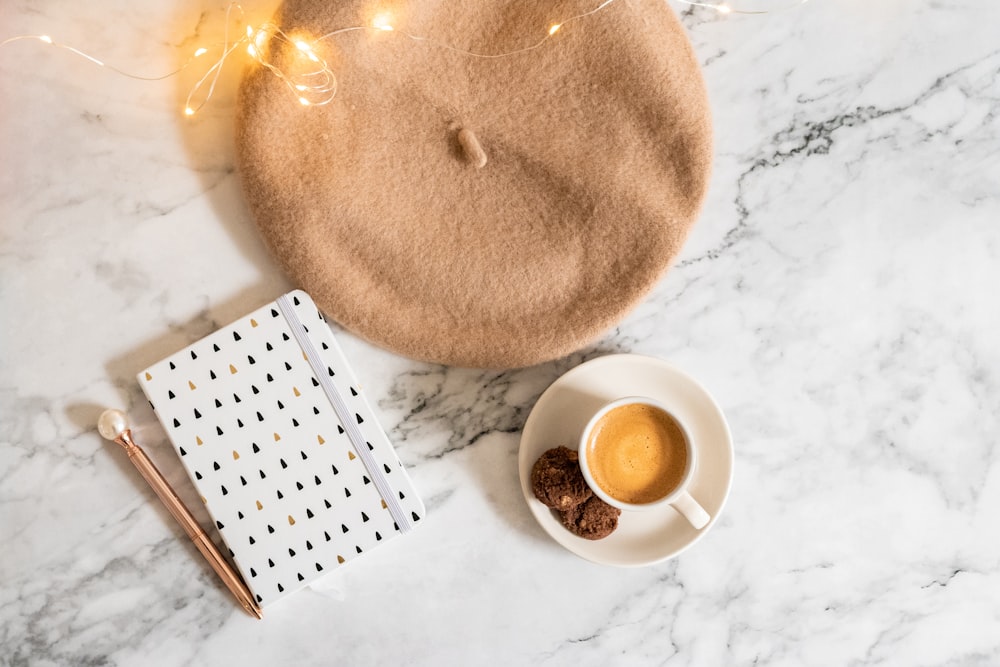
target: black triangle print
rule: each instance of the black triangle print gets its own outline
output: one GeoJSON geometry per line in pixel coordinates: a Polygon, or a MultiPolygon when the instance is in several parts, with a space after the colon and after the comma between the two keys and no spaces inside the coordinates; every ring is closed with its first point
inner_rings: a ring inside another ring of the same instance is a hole
{"type": "Polygon", "coordinates": [[[277,498],[280,500],[281,499],[284,497],[280,489],[276,491],[277,498]]]}
{"type": "Polygon", "coordinates": [[[282,335],[283,340],[286,341],[290,340],[288,334],[283,332],[282,335]]]}
{"type": "Polygon", "coordinates": [[[215,400],[215,404],[216,408],[221,408],[222,406],[222,405],[221,401],[217,398],[215,400]]]}
{"type": "Polygon", "coordinates": [[[301,573],[297,573],[298,582],[299,581],[304,581],[304,578],[302,574],[301,573]]]}
{"type": "Polygon", "coordinates": [[[308,327],[304,325],[302,327],[305,332],[308,333],[309,331],[308,327]]]}
{"type": "Polygon", "coordinates": [[[271,311],[272,317],[278,317],[279,314],[278,311],[272,308],[271,311]]]}
{"type": "Polygon", "coordinates": [[[203,479],[203,477],[200,472],[196,471],[195,472],[195,476],[197,480],[199,480],[203,479]]]}
{"type": "Polygon", "coordinates": [[[260,422],[264,421],[264,418],[260,411],[257,411],[256,414],[259,422],[260,422]]]}
{"type": "Polygon", "coordinates": [[[173,425],[175,428],[180,426],[181,425],[179,421],[175,418],[173,420],[173,425]]]}
{"type": "Polygon", "coordinates": [[[297,489],[301,491],[303,489],[303,485],[299,482],[297,480],[296,485],[297,489]]]}
{"type": "Polygon", "coordinates": [[[289,362],[285,361],[284,364],[287,371],[293,370],[292,369],[292,367],[289,362]]]}
{"type": "Polygon", "coordinates": [[[255,596],[258,603],[262,603],[263,601],[262,597],[258,594],[255,595],[257,596],[255,596]]]}
{"type": "Polygon", "coordinates": [[[254,358],[250,355],[248,355],[248,362],[252,365],[256,363],[254,358]]]}
{"type": "Polygon", "coordinates": [[[355,390],[353,386],[351,386],[350,389],[352,396],[357,396],[358,394],[356,390],[355,390]]]}
{"type": "Polygon", "coordinates": [[[330,377],[336,376],[332,368],[328,366],[328,373],[330,377]]]}
{"type": "Polygon", "coordinates": [[[252,577],[256,577],[257,575],[257,574],[254,568],[253,569],[251,566],[250,571],[252,577]]]}
{"type": "Polygon", "coordinates": [[[319,415],[320,413],[319,409],[315,406],[313,406],[313,411],[315,415],[319,415]]]}
{"type": "Polygon", "coordinates": [[[343,427],[339,424],[337,426],[338,432],[339,434],[343,434],[345,432],[343,427]]]}
{"type": "Polygon", "coordinates": [[[279,400],[277,402],[278,409],[284,409],[284,407],[283,403],[279,400]]]}
{"type": "Polygon", "coordinates": [[[179,451],[181,456],[186,456],[186,452],[183,447],[179,447],[179,451]]]}
{"type": "Polygon", "coordinates": [[[313,548],[313,547],[310,541],[306,540],[308,541],[305,542],[307,550],[312,550],[313,548]]]}
{"type": "Polygon", "coordinates": [[[196,360],[197,358],[197,356],[194,350],[190,350],[192,351],[190,352],[192,360],[196,360]]]}
{"type": "Polygon", "coordinates": [[[394,530],[398,532],[399,530],[399,528],[398,523],[394,522],[393,524],[394,528],[394,530]]]}
{"type": "Polygon", "coordinates": [[[418,516],[415,512],[411,512],[411,514],[412,518],[415,522],[420,520],[420,516],[418,516]]]}
{"type": "Polygon", "coordinates": [[[329,347],[326,342],[322,342],[322,349],[324,350],[328,350],[329,348],[329,347]]]}
{"type": "Polygon", "coordinates": [[[266,342],[266,350],[269,351],[273,351],[273,346],[268,342],[266,342]]]}
{"type": "Polygon", "coordinates": [[[213,344],[213,349],[215,352],[219,352],[220,350],[220,346],[219,348],[218,344],[213,344]]]}
{"type": "Polygon", "coordinates": [[[151,409],[155,412],[155,407],[152,401],[148,401],[149,404],[151,409]]]}
{"type": "Polygon", "coordinates": [[[288,551],[290,557],[294,557],[296,554],[296,553],[293,549],[289,548],[288,551]]]}
{"type": "Polygon", "coordinates": [[[245,518],[244,514],[240,511],[238,511],[238,518],[242,520],[243,519],[245,518]]]}
{"type": "Polygon", "coordinates": [[[366,443],[370,451],[372,451],[374,450],[374,446],[369,442],[366,441],[366,443]]]}
{"type": "Polygon", "coordinates": [[[387,464],[383,463],[383,467],[386,474],[390,474],[391,473],[391,469],[387,464]]]}
{"type": "Polygon", "coordinates": [[[224,529],[224,525],[219,521],[217,519],[216,524],[218,529],[220,530],[224,529]]]}
{"type": "Polygon", "coordinates": [[[362,424],[364,420],[363,419],[360,415],[361,414],[356,413],[356,417],[357,421],[358,424],[362,424]]]}
{"type": "Polygon", "coordinates": [[[256,443],[252,443],[252,449],[253,453],[258,453],[260,452],[260,448],[259,447],[256,443]]]}
{"type": "Polygon", "coordinates": [[[356,545],[356,552],[359,554],[363,553],[361,548],[359,547],[361,546],[356,545]]]}
{"type": "Polygon", "coordinates": [[[327,531],[324,531],[324,535],[327,542],[331,541],[332,538],[331,537],[327,531]]]}
{"type": "Polygon", "coordinates": [[[247,486],[248,483],[247,482],[243,476],[241,474],[240,479],[242,486],[247,486]]]}
{"type": "Polygon", "coordinates": [[[346,486],[345,488],[345,497],[351,497],[351,493],[350,491],[346,486]]]}
{"type": "Polygon", "coordinates": [[[224,485],[220,485],[222,495],[228,495],[228,491],[224,485]]]}
{"type": "Polygon", "coordinates": [[[244,426],[244,424],[241,419],[240,420],[238,417],[237,422],[239,428],[243,428],[244,426]]]}
{"type": "Polygon", "coordinates": [[[274,561],[270,558],[268,558],[268,563],[271,568],[275,567],[275,565],[274,561]]]}
{"type": "Polygon", "coordinates": [[[175,370],[176,368],[175,364],[172,361],[168,363],[171,370],[175,370]]]}
{"type": "Polygon", "coordinates": [[[333,508],[330,502],[326,499],[324,499],[324,503],[327,509],[333,508]]]}
{"type": "Polygon", "coordinates": [[[293,418],[292,421],[293,427],[298,427],[299,425],[299,421],[298,423],[297,419],[293,418]]]}
{"type": "Polygon", "coordinates": [[[320,386],[318,381],[314,376],[311,380],[314,387],[320,386]]]}
{"type": "Polygon", "coordinates": [[[315,565],[316,569],[318,572],[323,571],[323,568],[320,563],[316,562],[315,565]]]}
{"type": "Polygon", "coordinates": [[[312,518],[314,517],[314,513],[310,510],[312,509],[307,508],[307,518],[312,518]]]}
{"type": "Polygon", "coordinates": [[[338,475],[339,473],[338,469],[335,467],[336,466],[331,464],[332,471],[334,475],[338,475]]]}
{"type": "Polygon", "coordinates": [[[349,532],[349,531],[348,527],[344,524],[342,524],[342,532],[345,533],[349,532]]]}
{"type": "Polygon", "coordinates": [[[227,549],[228,552],[230,557],[233,558],[236,556],[232,550],[233,549],[227,549]]]}
{"type": "Polygon", "coordinates": [[[363,522],[367,522],[370,520],[368,516],[365,512],[362,511],[361,514],[363,522]]]}
{"type": "Polygon", "coordinates": [[[249,536],[249,543],[252,545],[254,545],[256,541],[254,537],[253,536],[249,536]]]}
{"type": "Polygon", "coordinates": [[[405,495],[400,491],[398,493],[400,500],[401,500],[405,499],[405,495]]]}
{"type": "Polygon", "coordinates": [[[282,458],[280,459],[279,460],[281,465],[283,469],[286,469],[288,466],[284,459],[282,458]]]}
{"type": "Polygon", "coordinates": [[[269,382],[273,382],[273,377],[269,372],[266,377],[267,381],[269,382]]]}
{"type": "Polygon", "coordinates": [[[236,341],[240,341],[241,339],[241,337],[237,331],[235,331],[233,332],[234,340],[236,341]]]}
{"type": "Polygon", "coordinates": [[[221,467],[217,461],[216,461],[214,462],[213,463],[213,469],[216,471],[220,470],[221,467]]]}
{"type": "Polygon", "coordinates": [[[275,531],[275,529],[269,524],[268,523],[267,527],[269,534],[273,534],[275,531]]]}
{"type": "Polygon", "coordinates": [[[300,305],[300,302],[297,296],[293,296],[293,304],[297,306],[300,305]]]}
{"type": "Polygon", "coordinates": [[[217,426],[217,435],[222,436],[223,434],[221,427],[217,426]]]}
{"type": "Polygon", "coordinates": [[[382,539],[382,537],[378,531],[377,532],[376,530],[375,535],[377,541],[381,541],[382,539]]]}
{"type": "Polygon", "coordinates": [[[202,416],[198,409],[196,407],[193,412],[196,419],[200,419],[202,416]]]}
{"type": "Polygon", "coordinates": [[[300,454],[302,459],[307,461],[308,457],[305,453],[305,452],[300,450],[300,454]]]}
{"type": "Polygon", "coordinates": [[[174,391],[173,393],[172,390],[168,390],[168,398],[170,399],[174,399],[175,397],[174,391]]]}
{"type": "Polygon", "coordinates": [[[371,483],[371,481],[367,476],[363,476],[363,480],[366,485],[371,483]]]}
{"type": "Polygon", "coordinates": [[[217,379],[217,377],[214,371],[210,369],[210,378],[213,380],[217,379]]]}
{"type": "Polygon", "coordinates": [[[259,471],[261,480],[266,478],[266,476],[263,470],[261,468],[259,471]]]}
{"type": "Polygon", "coordinates": [[[277,588],[279,592],[283,592],[284,590],[283,586],[279,583],[277,584],[277,588]]]}
{"type": "Polygon", "coordinates": [[[233,396],[236,403],[240,403],[241,401],[240,397],[236,394],[234,392],[233,396]]]}
{"type": "Polygon", "coordinates": [[[321,484],[321,481],[319,477],[318,476],[314,476],[314,482],[317,486],[321,484]]]}
{"type": "Polygon", "coordinates": [[[252,390],[255,395],[258,394],[259,394],[259,390],[255,385],[251,385],[252,390]]]}

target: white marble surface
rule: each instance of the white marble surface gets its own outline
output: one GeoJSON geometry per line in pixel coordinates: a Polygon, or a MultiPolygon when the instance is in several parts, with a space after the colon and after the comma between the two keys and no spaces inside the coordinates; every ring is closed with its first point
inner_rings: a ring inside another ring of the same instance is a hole
{"type": "MultiPolygon", "coordinates": [[[[134,372],[290,287],[260,245],[241,198],[230,145],[234,74],[204,114],[188,122],[176,113],[193,78],[188,75],[155,83],[135,82],[34,42],[0,48],[0,561],[0,665],[410,664],[993,665],[1000,663],[1000,310],[1000,4],[969,0],[815,0],[793,11],[757,18],[680,9],[704,69],[717,127],[716,166],[705,211],[679,262],[641,307],[603,340],[571,358],[520,371],[482,372],[418,364],[342,336],[429,508],[428,524],[329,578],[330,591],[294,594],[257,623],[241,612],[128,464],[96,434],[95,419],[105,405],[128,408],[152,457],[184,492],[185,477],[133,381],[134,372]],[[592,565],[559,548],[534,522],[521,497],[516,470],[519,432],[535,399],[562,371],[608,351],[632,351],[667,358],[709,386],[728,415],[737,445],[734,489],[722,521],[693,549],[660,566],[623,570],[592,565]]],[[[0,34],[45,33],[138,73],[163,74],[217,26],[223,3],[13,0],[0,4],[0,34]]],[[[274,4],[248,7],[264,17],[274,4]]]]}

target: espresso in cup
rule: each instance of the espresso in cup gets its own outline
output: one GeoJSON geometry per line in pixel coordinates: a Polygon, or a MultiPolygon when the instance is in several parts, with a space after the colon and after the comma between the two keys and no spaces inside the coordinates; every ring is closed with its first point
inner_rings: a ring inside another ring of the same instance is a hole
{"type": "Polygon", "coordinates": [[[683,482],[689,467],[689,448],[684,430],[672,416],[660,408],[646,403],[632,402],[611,409],[599,417],[590,430],[586,444],[588,468],[594,483],[612,498],[631,505],[644,505],[658,501],[672,494],[683,482]]]}
{"type": "Polygon", "coordinates": [[[697,451],[686,428],[656,399],[635,396],[617,399],[607,404],[595,413],[582,433],[579,448],[580,468],[589,487],[599,498],[623,511],[640,510],[654,510],[669,504],[696,529],[702,529],[712,518],[687,490],[697,467],[697,451]]]}

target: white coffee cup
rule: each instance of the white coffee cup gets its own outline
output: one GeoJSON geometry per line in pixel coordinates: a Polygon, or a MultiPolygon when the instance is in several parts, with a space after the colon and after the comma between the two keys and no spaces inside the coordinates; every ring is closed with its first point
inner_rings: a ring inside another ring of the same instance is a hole
{"type": "Polygon", "coordinates": [[[696,529],[702,529],[712,518],[687,491],[697,466],[697,450],[684,424],[666,406],[652,398],[630,395],[607,403],[592,416],[582,434],[579,445],[579,463],[587,484],[597,496],[609,504],[624,511],[640,511],[672,506],[696,529]]]}

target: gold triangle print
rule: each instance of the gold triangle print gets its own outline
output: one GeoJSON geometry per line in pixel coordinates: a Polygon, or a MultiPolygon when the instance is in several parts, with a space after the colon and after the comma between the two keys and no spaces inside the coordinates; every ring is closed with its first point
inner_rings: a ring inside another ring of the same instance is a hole
{"type": "Polygon", "coordinates": [[[348,452],[349,460],[354,460],[356,457],[354,453],[350,451],[348,452]]]}
{"type": "Polygon", "coordinates": [[[281,439],[280,435],[276,432],[275,432],[273,437],[276,442],[281,440],[281,439]]]}
{"type": "Polygon", "coordinates": [[[342,564],[346,561],[345,560],[342,555],[338,555],[337,558],[337,560],[339,564],[342,564]]]}
{"type": "Polygon", "coordinates": [[[387,504],[385,500],[383,498],[381,501],[381,505],[383,509],[387,509],[387,504]]]}
{"type": "Polygon", "coordinates": [[[235,460],[238,460],[240,457],[237,451],[235,450],[234,449],[232,453],[234,461],[235,460]]]}
{"type": "Polygon", "coordinates": [[[258,500],[256,502],[256,506],[258,510],[262,510],[263,508],[263,507],[262,503],[258,500]]]}
{"type": "Polygon", "coordinates": [[[293,392],[296,397],[302,396],[299,390],[295,387],[293,385],[293,392]]]}
{"type": "Polygon", "coordinates": [[[146,371],[145,375],[145,379],[148,381],[152,380],[152,377],[150,373],[146,371]]]}
{"type": "Polygon", "coordinates": [[[317,435],[318,444],[321,445],[325,444],[325,439],[321,436],[323,435],[317,435]]]}
{"type": "Polygon", "coordinates": [[[197,388],[195,384],[194,384],[190,379],[188,383],[191,390],[195,390],[197,388]]]}
{"type": "Polygon", "coordinates": [[[290,526],[291,525],[295,525],[295,520],[292,515],[288,515],[287,519],[290,526]]]}
{"type": "Polygon", "coordinates": [[[258,325],[257,321],[255,319],[251,318],[250,323],[253,328],[256,328],[258,325]]]}
{"type": "Polygon", "coordinates": [[[230,363],[229,368],[231,374],[235,374],[238,372],[236,368],[232,363],[231,365],[230,363]]]}
{"type": "Polygon", "coordinates": [[[200,446],[204,444],[202,438],[201,440],[200,436],[196,436],[196,443],[199,447],[200,446]]]}

